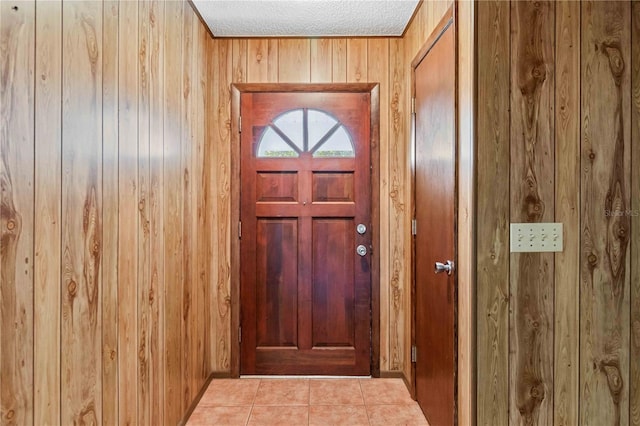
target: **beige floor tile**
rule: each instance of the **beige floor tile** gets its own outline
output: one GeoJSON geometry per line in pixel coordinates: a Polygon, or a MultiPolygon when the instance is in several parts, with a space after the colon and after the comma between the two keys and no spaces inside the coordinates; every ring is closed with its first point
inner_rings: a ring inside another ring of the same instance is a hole
{"type": "Polygon", "coordinates": [[[254,404],[257,406],[279,406],[302,405],[308,405],[309,401],[309,380],[305,379],[262,379],[257,392],[254,404]]]}
{"type": "Polygon", "coordinates": [[[354,405],[322,406],[322,405],[309,406],[309,425],[326,426],[330,425],[359,426],[369,425],[367,413],[364,405],[354,405]]]}
{"type": "Polygon", "coordinates": [[[253,404],[260,381],[256,379],[213,379],[204,394],[198,406],[228,406],[249,405],[253,404]]]}
{"type": "Polygon", "coordinates": [[[210,407],[198,406],[191,416],[186,426],[203,426],[216,425],[235,426],[246,425],[251,410],[251,406],[222,406],[210,407]]]}
{"type": "Polygon", "coordinates": [[[406,425],[407,426],[429,425],[418,405],[414,402],[413,404],[387,405],[371,405],[366,407],[370,425],[375,426],[406,425]]]}
{"type": "Polygon", "coordinates": [[[393,404],[409,404],[414,403],[404,383],[401,379],[361,379],[360,382],[364,400],[366,405],[393,404]]]}
{"type": "Polygon", "coordinates": [[[355,379],[330,379],[326,380],[320,379],[314,379],[309,381],[310,393],[310,405],[363,405],[364,402],[359,381],[355,379]]]}
{"type": "Polygon", "coordinates": [[[248,425],[293,425],[308,425],[308,406],[254,406],[250,415],[248,425]]]}

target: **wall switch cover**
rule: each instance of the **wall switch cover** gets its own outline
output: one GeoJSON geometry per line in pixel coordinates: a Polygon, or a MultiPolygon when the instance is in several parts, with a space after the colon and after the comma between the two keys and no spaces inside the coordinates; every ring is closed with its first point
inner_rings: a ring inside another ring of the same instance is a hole
{"type": "Polygon", "coordinates": [[[510,223],[510,252],[559,252],[563,251],[563,223],[510,223]]]}

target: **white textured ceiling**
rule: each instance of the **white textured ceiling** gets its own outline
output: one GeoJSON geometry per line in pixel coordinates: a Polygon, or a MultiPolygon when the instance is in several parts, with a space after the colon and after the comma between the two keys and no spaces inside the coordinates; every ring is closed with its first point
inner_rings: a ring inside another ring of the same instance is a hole
{"type": "Polygon", "coordinates": [[[191,0],[215,37],[270,37],[345,36],[401,36],[417,5],[419,0],[191,0]]]}

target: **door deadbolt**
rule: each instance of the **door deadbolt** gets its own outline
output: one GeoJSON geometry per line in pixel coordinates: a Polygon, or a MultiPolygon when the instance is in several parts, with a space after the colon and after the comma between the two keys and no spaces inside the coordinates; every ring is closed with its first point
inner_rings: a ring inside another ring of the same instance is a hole
{"type": "Polygon", "coordinates": [[[367,250],[366,246],[362,245],[358,245],[356,249],[357,254],[361,256],[365,256],[367,254],[367,250]]]}
{"type": "Polygon", "coordinates": [[[357,233],[361,235],[365,234],[367,230],[367,229],[366,225],[362,224],[358,224],[356,228],[357,233]]]}

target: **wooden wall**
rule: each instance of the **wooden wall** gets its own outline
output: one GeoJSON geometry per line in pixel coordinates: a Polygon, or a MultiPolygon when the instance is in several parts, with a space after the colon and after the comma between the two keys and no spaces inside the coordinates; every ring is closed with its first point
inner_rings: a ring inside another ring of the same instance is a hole
{"type": "Polygon", "coordinates": [[[155,1],[131,2],[4,1],[0,2],[2,59],[1,82],[1,165],[0,330],[0,395],[2,424],[177,424],[210,374],[208,281],[214,246],[209,238],[213,217],[209,214],[212,150],[205,142],[205,118],[211,105],[206,87],[209,63],[207,59],[213,42],[186,1],[155,1]]]}
{"type": "Polygon", "coordinates": [[[637,42],[640,31],[639,5],[630,1],[610,2],[589,1],[523,2],[486,1],[477,3],[477,212],[477,424],[550,424],[565,425],[640,424],[639,351],[640,310],[638,241],[640,181],[637,170],[640,115],[640,59],[637,42]],[[564,226],[564,252],[509,254],[509,222],[562,222],[564,226]]]}
{"type": "Polygon", "coordinates": [[[382,372],[402,372],[406,364],[408,349],[405,329],[410,324],[408,320],[410,296],[409,277],[408,202],[409,193],[406,189],[408,165],[407,93],[406,66],[402,38],[341,38],[271,39],[214,39],[211,55],[213,62],[211,75],[212,89],[214,93],[211,139],[217,158],[215,175],[217,226],[213,230],[217,253],[217,269],[213,270],[212,280],[215,284],[212,321],[213,367],[215,371],[229,372],[231,368],[230,243],[230,238],[236,238],[235,225],[231,225],[230,182],[231,155],[230,150],[230,84],[234,82],[304,83],[317,82],[379,82],[381,109],[380,149],[381,155],[380,173],[381,271],[381,345],[380,368],[382,372]]]}

